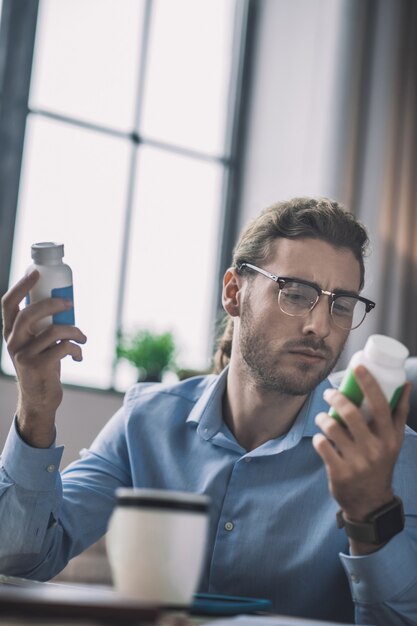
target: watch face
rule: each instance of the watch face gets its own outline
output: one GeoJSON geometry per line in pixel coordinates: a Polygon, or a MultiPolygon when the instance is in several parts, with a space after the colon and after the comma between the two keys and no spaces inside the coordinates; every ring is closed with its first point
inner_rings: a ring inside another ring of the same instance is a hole
{"type": "Polygon", "coordinates": [[[401,502],[389,510],[382,513],[375,520],[375,524],[379,542],[382,543],[387,541],[404,528],[404,516],[401,502]]]}

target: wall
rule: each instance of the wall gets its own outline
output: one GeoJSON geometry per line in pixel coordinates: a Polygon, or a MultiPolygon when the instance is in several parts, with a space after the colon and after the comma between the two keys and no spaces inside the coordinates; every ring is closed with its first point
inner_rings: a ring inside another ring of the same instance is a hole
{"type": "Polygon", "coordinates": [[[345,0],[263,0],[258,5],[259,16],[256,57],[254,61],[252,94],[248,109],[246,153],[242,178],[240,228],[261,209],[276,201],[300,195],[333,195],[332,172],[329,154],[336,117],[334,103],[338,76],[342,21],[345,0]]]}
{"type": "MultiPolygon", "coordinates": [[[[83,447],[87,447],[101,428],[111,416],[122,404],[122,396],[118,394],[85,390],[69,387],[65,387],[64,398],[57,416],[57,443],[65,445],[61,467],[65,467],[68,463],[77,458],[79,450],[83,447]]],[[[2,448],[11,424],[16,406],[17,393],[15,382],[10,378],[0,378],[0,449],[2,448]]]]}

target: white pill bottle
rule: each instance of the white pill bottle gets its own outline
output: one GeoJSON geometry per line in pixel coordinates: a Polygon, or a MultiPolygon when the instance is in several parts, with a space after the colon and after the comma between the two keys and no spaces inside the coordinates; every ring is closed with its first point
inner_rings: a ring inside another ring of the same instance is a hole
{"type": "MultiPolygon", "coordinates": [[[[36,269],[40,274],[38,281],[30,291],[25,302],[31,304],[50,297],[63,298],[73,301],[73,283],[72,270],[67,264],[63,263],[64,247],[63,243],[47,242],[34,243],[31,247],[31,256],[33,260],[33,264],[28,268],[28,272],[36,269]]],[[[74,307],[44,318],[38,323],[35,330],[38,332],[51,324],[62,324],[75,325],[74,307]]]]}
{"type": "MultiPolygon", "coordinates": [[[[362,391],[355,378],[353,369],[360,364],[364,365],[377,380],[393,412],[397,404],[403,387],[406,381],[405,362],[409,354],[408,349],[399,341],[384,335],[376,334],[369,337],[363,350],[358,351],[352,356],[339,388],[341,392],[360,408],[366,419],[370,419],[371,415],[362,391]]],[[[342,419],[332,407],[329,412],[334,418],[343,423],[342,419]]]]}

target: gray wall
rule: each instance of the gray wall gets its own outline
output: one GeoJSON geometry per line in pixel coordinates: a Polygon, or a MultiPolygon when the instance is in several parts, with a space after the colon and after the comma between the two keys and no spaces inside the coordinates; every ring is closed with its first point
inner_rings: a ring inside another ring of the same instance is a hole
{"type": "Polygon", "coordinates": [[[253,85],[249,107],[246,148],[241,196],[240,228],[263,208],[277,201],[300,195],[332,195],[332,165],[330,153],[337,117],[334,105],[337,91],[345,0],[263,0],[258,4],[259,18],[256,55],[253,72],[253,85]]]}
{"type": "MultiPolygon", "coordinates": [[[[80,449],[89,445],[97,433],[110,417],[122,404],[122,395],[103,392],[96,392],[65,387],[64,399],[59,410],[57,418],[57,443],[66,445],[61,466],[65,467],[68,463],[77,458],[80,449]]],[[[9,378],[0,378],[0,448],[2,448],[12,422],[16,406],[17,394],[15,382],[9,378]]]]}

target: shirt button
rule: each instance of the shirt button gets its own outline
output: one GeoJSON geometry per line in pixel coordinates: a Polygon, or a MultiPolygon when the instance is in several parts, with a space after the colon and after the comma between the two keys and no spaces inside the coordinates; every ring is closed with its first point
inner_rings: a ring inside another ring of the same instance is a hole
{"type": "Polygon", "coordinates": [[[246,463],[250,463],[252,459],[250,458],[252,457],[245,457],[245,461],[246,463]]]}
{"type": "Polygon", "coordinates": [[[232,531],[234,528],[234,524],[231,522],[226,522],[224,526],[225,530],[228,531],[232,531]]]}
{"type": "Polygon", "coordinates": [[[50,464],[46,467],[46,471],[49,473],[53,473],[55,470],[55,466],[54,464],[50,464]]]}
{"type": "Polygon", "coordinates": [[[353,583],[358,583],[360,582],[360,578],[359,576],[355,574],[351,574],[350,577],[353,583]]]}

